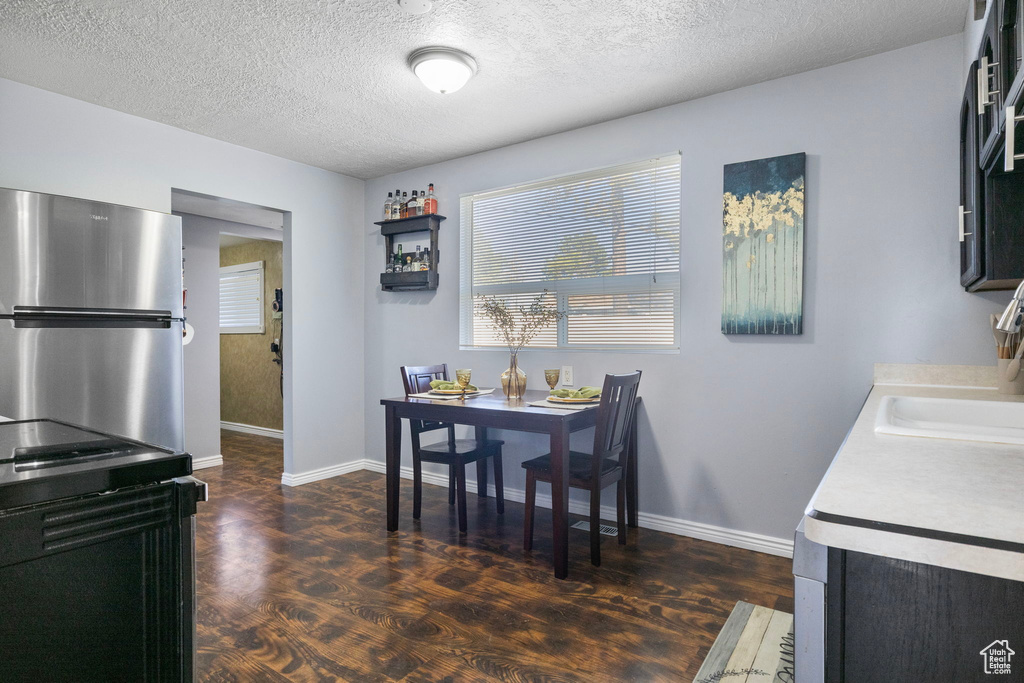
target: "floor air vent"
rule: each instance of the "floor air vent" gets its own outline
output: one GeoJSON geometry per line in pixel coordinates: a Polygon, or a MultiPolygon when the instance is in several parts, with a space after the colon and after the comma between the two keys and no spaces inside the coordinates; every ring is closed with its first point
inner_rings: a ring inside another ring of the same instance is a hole
{"type": "MultiPolygon", "coordinates": [[[[617,527],[601,524],[599,528],[599,533],[603,535],[613,536],[617,536],[618,532],[617,527]]],[[[571,528],[578,529],[589,532],[590,530],[590,526],[589,521],[579,521],[571,526],[571,528]]]]}

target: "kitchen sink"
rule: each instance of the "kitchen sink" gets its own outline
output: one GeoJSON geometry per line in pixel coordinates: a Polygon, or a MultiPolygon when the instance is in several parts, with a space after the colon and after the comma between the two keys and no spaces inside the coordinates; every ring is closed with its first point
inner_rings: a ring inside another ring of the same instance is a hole
{"type": "Polygon", "coordinates": [[[885,434],[1024,445],[1024,402],[971,400],[915,397],[884,396],[875,420],[875,433],[885,434]]]}

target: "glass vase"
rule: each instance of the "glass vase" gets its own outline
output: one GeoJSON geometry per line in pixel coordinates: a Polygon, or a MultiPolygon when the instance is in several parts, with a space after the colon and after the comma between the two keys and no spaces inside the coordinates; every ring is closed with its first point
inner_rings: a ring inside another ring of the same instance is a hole
{"type": "Polygon", "coordinates": [[[519,368],[517,354],[514,353],[510,355],[510,364],[509,369],[502,373],[501,380],[503,390],[506,397],[510,399],[514,398],[518,399],[522,397],[526,390],[526,384],[527,380],[526,373],[519,368]]]}

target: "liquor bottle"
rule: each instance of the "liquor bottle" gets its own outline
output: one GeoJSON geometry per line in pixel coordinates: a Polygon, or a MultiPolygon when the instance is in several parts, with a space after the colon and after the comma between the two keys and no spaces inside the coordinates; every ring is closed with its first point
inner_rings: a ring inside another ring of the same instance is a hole
{"type": "Polygon", "coordinates": [[[408,217],[408,203],[409,201],[407,192],[403,192],[403,193],[400,211],[400,217],[404,218],[408,217]]]}
{"type": "Polygon", "coordinates": [[[422,257],[421,245],[417,245],[415,253],[412,262],[412,268],[414,272],[421,271],[422,257]]]}
{"type": "Polygon", "coordinates": [[[420,201],[418,197],[418,192],[415,190],[412,191],[412,196],[409,202],[408,211],[408,216],[412,217],[416,216],[420,214],[420,201]]]}
{"type": "Polygon", "coordinates": [[[424,202],[424,214],[436,214],[438,211],[438,203],[434,193],[434,186],[431,182],[424,202]]]}
{"type": "Polygon", "coordinates": [[[430,268],[430,252],[429,248],[424,250],[421,260],[420,271],[428,271],[430,268]]]}
{"type": "Polygon", "coordinates": [[[391,192],[389,191],[387,199],[384,204],[383,213],[384,220],[390,220],[392,212],[393,206],[393,197],[391,192]]]}
{"type": "Polygon", "coordinates": [[[401,244],[398,244],[397,251],[395,257],[395,261],[394,272],[399,273],[403,272],[404,261],[402,255],[402,251],[403,249],[401,244]]]}
{"type": "Polygon", "coordinates": [[[391,219],[396,219],[400,218],[400,190],[396,190],[394,194],[394,199],[392,207],[391,215],[391,219]]]}
{"type": "Polygon", "coordinates": [[[405,264],[403,268],[403,272],[413,272],[412,260],[412,256],[405,256],[406,260],[405,264]]]}

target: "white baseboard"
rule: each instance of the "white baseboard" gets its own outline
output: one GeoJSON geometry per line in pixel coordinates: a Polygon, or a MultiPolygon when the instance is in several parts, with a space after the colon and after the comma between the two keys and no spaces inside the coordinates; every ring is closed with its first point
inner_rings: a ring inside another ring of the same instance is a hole
{"type": "MultiPolygon", "coordinates": [[[[675,518],[640,512],[637,517],[641,527],[704,540],[792,559],[794,544],[792,539],[780,538],[675,518]]],[[[602,507],[602,515],[606,514],[602,507]]],[[[614,509],[610,510],[614,515],[614,509]]]]}
{"type": "Polygon", "coordinates": [[[257,435],[270,437],[280,439],[284,439],[284,432],[281,430],[237,423],[221,421],[221,428],[224,429],[257,435]]]}
{"type": "Polygon", "coordinates": [[[286,486],[297,486],[365,469],[364,460],[358,460],[356,461],[330,466],[297,474],[283,473],[281,479],[281,483],[286,486]]]}
{"type": "Polygon", "coordinates": [[[223,456],[220,454],[209,456],[199,458],[192,457],[192,466],[193,470],[219,466],[223,465],[223,456]]]}
{"type": "MultiPolygon", "coordinates": [[[[713,542],[783,557],[793,558],[793,540],[774,537],[649,513],[639,512],[638,523],[640,527],[713,542]]],[[[428,472],[423,472],[423,482],[448,488],[448,475],[428,472]]],[[[586,502],[569,499],[569,512],[589,517],[589,506],[586,502]]],[[[504,499],[521,503],[525,502],[525,491],[504,487],[504,499]]],[[[385,474],[385,465],[377,461],[364,459],[361,468],[385,474]]],[[[537,491],[536,506],[551,509],[551,496],[537,491]]],[[[601,517],[606,520],[616,520],[615,507],[601,506],[601,517]]],[[[401,478],[413,479],[412,467],[401,467],[401,478]]],[[[466,490],[476,495],[478,482],[467,479],[466,490]]],[[[494,496],[494,484],[488,484],[488,494],[494,496]]]]}

